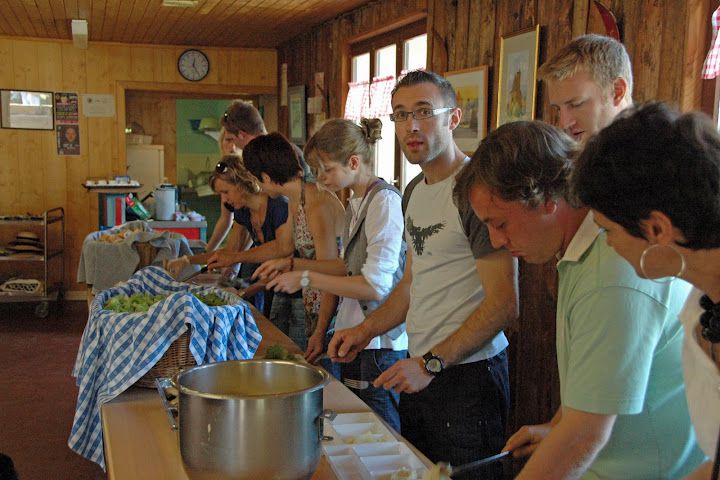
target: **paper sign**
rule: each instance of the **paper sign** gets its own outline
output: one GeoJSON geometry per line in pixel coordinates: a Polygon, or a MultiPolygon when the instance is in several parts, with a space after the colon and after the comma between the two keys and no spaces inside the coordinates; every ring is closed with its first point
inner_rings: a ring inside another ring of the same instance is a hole
{"type": "Polygon", "coordinates": [[[87,117],[115,117],[115,99],[114,95],[108,94],[87,94],[82,96],[83,114],[87,117]]]}
{"type": "Polygon", "coordinates": [[[55,121],[56,125],[65,124],[77,124],[79,121],[79,117],[78,94],[75,92],[54,92],[55,112],[55,121]]]}

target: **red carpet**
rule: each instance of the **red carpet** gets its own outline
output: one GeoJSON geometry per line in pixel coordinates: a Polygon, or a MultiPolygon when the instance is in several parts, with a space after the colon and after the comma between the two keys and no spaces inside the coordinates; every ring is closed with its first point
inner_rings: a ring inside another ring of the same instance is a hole
{"type": "Polygon", "coordinates": [[[35,304],[26,303],[0,304],[0,363],[2,370],[0,377],[0,451],[12,457],[20,480],[94,480],[107,478],[101,468],[70,450],[67,442],[74,414],[77,391],[71,372],[87,316],[86,302],[66,302],[62,313],[52,304],[47,318],[39,319],[34,316],[35,304]]]}

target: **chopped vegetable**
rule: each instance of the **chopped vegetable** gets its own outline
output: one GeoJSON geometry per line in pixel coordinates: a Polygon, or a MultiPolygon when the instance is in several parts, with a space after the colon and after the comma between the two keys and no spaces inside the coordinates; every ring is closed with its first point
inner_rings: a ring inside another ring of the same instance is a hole
{"type": "MultiPolygon", "coordinates": [[[[147,312],[151,306],[167,298],[165,295],[154,295],[137,293],[129,296],[122,295],[118,295],[111,298],[104,305],[103,309],[121,313],[128,313],[147,312]]],[[[206,294],[193,294],[201,301],[211,307],[226,305],[226,302],[214,292],[206,294]]]]}
{"type": "Polygon", "coordinates": [[[291,361],[295,360],[295,355],[291,353],[283,346],[279,344],[275,344],[267,348],[265,355],[266,359],[291,360],[291,361]]]}

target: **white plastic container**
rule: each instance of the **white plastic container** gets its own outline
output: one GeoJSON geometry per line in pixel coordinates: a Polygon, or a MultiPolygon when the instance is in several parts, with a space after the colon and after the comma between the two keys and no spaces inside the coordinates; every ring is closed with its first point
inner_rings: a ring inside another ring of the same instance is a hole
{"type": "Polygon", "coordinates": [[[162,184],[157,186],[153,192],[153,196],[155,199],[155,213],[154,218],[157,220],[173,220],[177,197],[177,189],[174,185],[162,184]]]}

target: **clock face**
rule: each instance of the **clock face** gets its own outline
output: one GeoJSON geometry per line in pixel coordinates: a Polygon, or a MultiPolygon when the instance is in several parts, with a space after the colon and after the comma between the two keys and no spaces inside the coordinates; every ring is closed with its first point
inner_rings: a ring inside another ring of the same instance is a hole
{"type": "Polygon", "coordinates": [[[203,79],[209,73],[209,62],[207,56],[199,50],[193,49],[188,49],[181,54],[178,60],[178,69],[181,75],[186,79],[192,81],[198,81],[203,79]]]}

